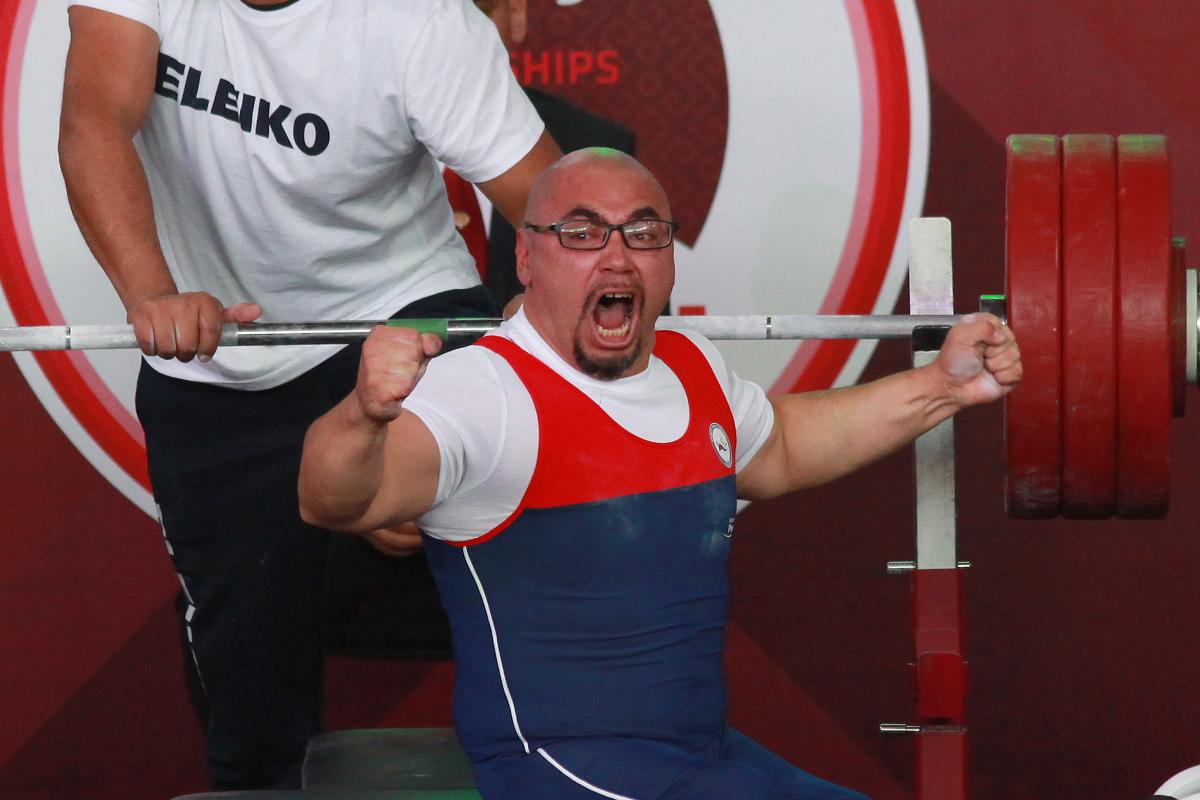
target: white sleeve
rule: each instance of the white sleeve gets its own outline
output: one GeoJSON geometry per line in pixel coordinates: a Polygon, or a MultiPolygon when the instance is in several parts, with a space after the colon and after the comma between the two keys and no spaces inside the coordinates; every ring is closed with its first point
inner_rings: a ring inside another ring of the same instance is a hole
{"type": "Polygon", "coordinates": [[[159,5],[158,0],[67,0],[68,7],[77,5],[86,6],[118,15],[141,23],[149,27],[161,36],[161,29],[159,5]]]}
{"type": "Polygon", "coordinates": [[[759,385],[741,378],[728,366],[720,352],[712,342],[691,331],[683,331],[700,349],[707,358],[729,401],[736,429],[736,471],[741,472],[757,453],[766,441],[774,425],[774,412],[765,392],[759,385]]]}
{"type": "Polygon", "coordinates": [[[439,479],[435,505],[440,505],[484,479],[494,468],[502,446],[505,420],[505,399],[499,387],[494,368],[484,351],[474,348],[465,349],[431,360],[424,375],[410,396],[404,400],[403,407],[419,417],[436,439],[440,456],[439,479]]]}
{"type": "Polygon", "coordinates": [[[431,360],[423,377],[403,406],[421,419],[436,440],[440,458],[438,487],[433,508],[417,520],[420,527],[433,537],[453,541],[469,540],[485,533],[508,518],[520,503],[533,471],[537,448],[537,419],[531,400],[511,368],[491,351],[470,346],[431,360]]]}
{"type": "Polygon", "coordinates": [[[435,0],[434,9],[414,43],[404,75],[405,113],[417,139],[439,160],[470,182],[477,183],[495,178],[513,166],[532,149],[545,127],[513,75],[507,53],[492,22],[468,0],[435,0]]]}
{"type": "Polygon", "coordinates": [[[774,425],[774,411],[764,391],[758,384],[742,379],[731,369],[727,369],[727,376],[729,383],[728,394],[737,432],[736,471],[741,472],[766,442],[774,425]]]}

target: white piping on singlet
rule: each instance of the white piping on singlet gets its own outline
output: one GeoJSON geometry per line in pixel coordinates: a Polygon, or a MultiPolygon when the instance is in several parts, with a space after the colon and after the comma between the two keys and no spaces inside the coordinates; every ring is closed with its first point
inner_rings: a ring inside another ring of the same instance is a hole
{"type": "Polygon", "coordinates": [[[612,800],[634,800],[636,799],[604,790],[586,781],[568,770],[546,752],[545,748],[539,748],[537,752],[561,773],[577,784],[597,794],[612,800]]]}
{"type": "MultiPolygon", "coordinates": [[[[499,648],[498,635],[485,590],[470,557],[468,548],[463,548],[464,558],[479,593],[488,622],[493,644],[496,663],[501,683],[509,708],[515,732],[527,754],[531,753],[528,743],[521,730],[512,696],[509,687],[499,648]]],[[[636,800],[636,799],[604,790],[584,780],[567,769],[547,753],[543,747],[536,751],[562,774],[575,783],[595,793],[611,800],[636,800]]]]}
{"type": "Polygon", "coordinates": [[[528,744],[520,728],[515,705],[508,684],[499,647],[497,633],[487,597],[479,577],[475,569],[467,548],[463,548],[464,558],[474,580],[481,598],[491,633],[497,667],[501,683],[509,708],[515,732],[527,754],[531,752],[528,744]]]}

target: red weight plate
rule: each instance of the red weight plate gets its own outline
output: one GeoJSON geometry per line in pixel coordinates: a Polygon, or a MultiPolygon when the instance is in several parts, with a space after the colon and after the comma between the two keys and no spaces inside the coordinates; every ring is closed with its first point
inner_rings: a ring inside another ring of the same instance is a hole
{"type": "Polygon", "coordinates": [[[1118,138],[1118,445],[1117,516],[1124,518],[1162,517],[1167,509],[1169,486],[1169,440],[1173,391],[1171,368],[1170,284],[1171,270],[1169,161],[1163,136],[1122,136],[1118,138]]]}
{"type": "Polygon", "coordinates": [[[1069,135],[1062,138],[1062,516],[1077,518],[1107,518],[1113,515],[1116,489],[1117,392],[1115,299],[1116,281],[1116,157],[1113,137],[1104,135],[1069,135]]]}
{"type": "Polygon", "coordinates": [[[1022,350],[1025,377],[1020,388],[1006,397],[1005,416],[1007,463],[1006,507],[1010,517],[1041,518],[1057,516],[1060,504],[1061,437],[1061,282],[1060,259],[1061,173],[1058,137],[1041,135],[1015,135],[1008,138],[1006,201],[1006,286],[1008,321],[1022,350]]]}
{"type": "Polygon", "coordinates": [[[1182,237],[1174,237],[1171,242],[1172,250],[1172,268],[1170,280],[1171,328],[1171,364],[1173,396],[1173,414],[1176,418],[1185,416],[1186,404],[1186,295],[1186,240],[1182,237]]]}

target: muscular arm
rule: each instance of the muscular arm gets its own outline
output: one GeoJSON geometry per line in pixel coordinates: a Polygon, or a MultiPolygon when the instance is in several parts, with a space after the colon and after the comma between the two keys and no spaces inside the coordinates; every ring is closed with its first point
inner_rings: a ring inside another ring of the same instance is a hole
{"type": "Polygon", "coordinates": [[[176,292],[158,243],[147,179],[132,141],[146,117],[153,94],[158,48],[157,34],[146,26],[117,15],[77,5],[69,10],[71,40],[68,52],[60,126],[59,153],[70,204],[83,235],[127,308],[147,297],[176,292]]]}
{"type": "MultiPolygon", "coordinates": [[[[544,131],[532,150],[520,161],[506,172],[492,180],[477,185],[515,230],[522,228],[525,221],[525,206],[531,185],[545,168],[563,155],[561,151],[548,132],[544,131]]],[[[502,317],[509,320],[523,304],[523,292],[509,299],[503,308],[502,317]]]]}
{"type": "Polygon", "coordinates": [[[1022,370],[1018,350],[1010,332],[989,315],[973,315],[953,329],[934,363],[861,385],[829,391],[787,395],[771,399],[776,420],[768,440],[737,478],[739,495],[748,499],[763,499],[837,479],[897,449],[965,407],[995,400],[1012,389],[1020,379],[1022,370]]]}
{"type": "Polygon", "coordinates": [[[533,147],[520,161],[496,178],[478,184],[480,189],[515,229],[521,228],[524,222],[525,206],[529,191],[534,181],[546,167],[562,156],[562,152],[549,134],[545,130],[533,147]]]}
{"type": "Polygon", "coordinates": [[[149,187],[133,138],[145,120],[153,98],[158,50],[157,34],[146,26],[118,15],[76,5],[69,10],[71,41],[67,57],[58,153],[70,204],[85,240],[118,293],[144,353],[188,360],[198,353],[205,358],[216,350],[222,321],[246,322],[258,317],[258,306],[244,303],[224,310],[219,300],[205,293],[180,294],[170,275],[157,237],[149,187]]]}
{"type": "Polygon", "coordinates": [[[365,341],[356,390],[312,425],[306,435],[299,478],[300,513],[305,521],[322,527],[362,534],[408,521],[431,508],[437,492],[440,459],[435,439],[419,417],[402,409],[402,403],[423,375],[427,359],[438,351],[441,343],[434,337],[402,329],[379,327],[365,341]]]}

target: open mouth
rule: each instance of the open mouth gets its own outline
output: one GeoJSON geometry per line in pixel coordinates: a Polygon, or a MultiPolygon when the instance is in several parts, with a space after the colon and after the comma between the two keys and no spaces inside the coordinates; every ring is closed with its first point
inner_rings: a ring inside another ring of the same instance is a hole
{"type": "Polygon", "coordinates": [[[603,339],[618,340],[630,333],[635,308],[633,292],[609,292],[601,295],[594,305],[592,315],[597,334],[603,339]]]}

